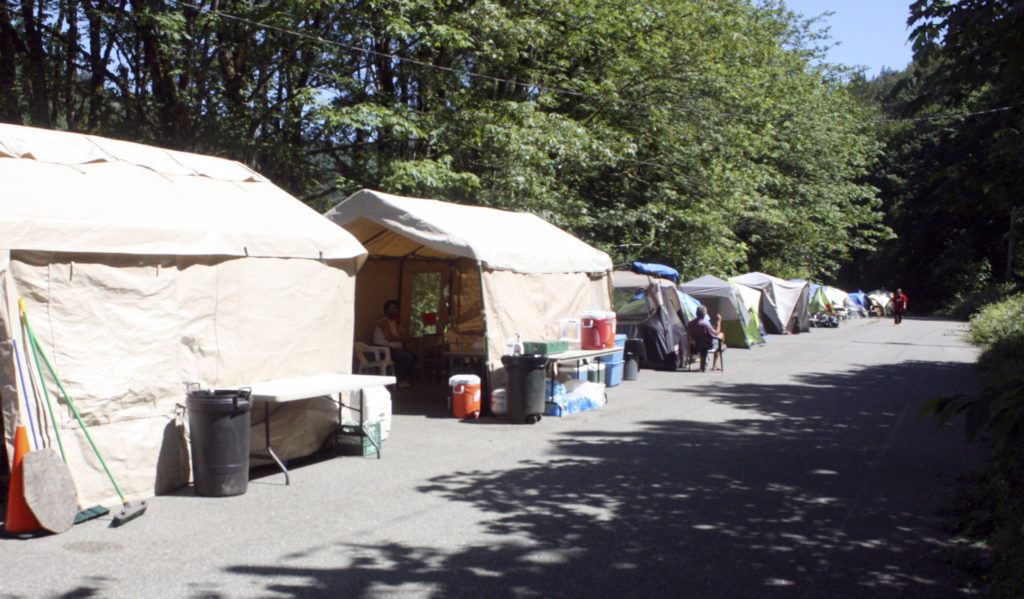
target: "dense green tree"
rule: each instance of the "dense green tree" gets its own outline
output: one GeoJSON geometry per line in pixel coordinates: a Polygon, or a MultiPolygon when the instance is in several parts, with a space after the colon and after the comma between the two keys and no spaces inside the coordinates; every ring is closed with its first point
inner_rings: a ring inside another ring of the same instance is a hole
{"type": "Polygon", "coordinates": [[[871,82],[855,82],[853,92],[879,106],[883,116],[878,132],[885,149],[870,179],[885,204],[886,222],[896,233],[898,238],[880,243],[877,254],[858,254],[845,270],[843,278],[850,283],[910,288],[919,309],[951,309],[965,316],[1018,282],[1020,274],[1019,218],[1024,167],[1024,141],[1021,134],[1024,123],[1024,46],[1020,38],[1024,25],[1024,1],[963,1],[955,3],[921,0],[911,6],[916,61],[903,72],[886,72],[871,82]]]}
{"type": "Polygon", "coordinates": [[[689,276],[761,268],[787,277],[829,274],[853,252],[885,236],[875,189],[864,179],[877,154],[868,108],[853,97],[837,73],[818,65],[813,31],[775,0],[755,4],[747,0],[400,0],[252,2],[216,0],[0,0],[0,117],[5,121],[99,133],[235,158],[250,164],[320,210],[361,187],[532,211],[610,251],[618,261],[645,259],[673,263],[689,276]]]}

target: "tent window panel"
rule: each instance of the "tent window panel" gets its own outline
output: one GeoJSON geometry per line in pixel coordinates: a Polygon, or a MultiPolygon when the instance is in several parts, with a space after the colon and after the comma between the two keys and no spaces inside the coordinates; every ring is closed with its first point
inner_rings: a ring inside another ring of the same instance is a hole
{"type": "Polygon", "coordinates": [[[443,312],[441,303],[446,300],[448,293],[447,285],[445,285],[440,272],[421,272],[415,274],[412,278],[410,332],[415,337],[438,334],[441,327],[440,316],[443,312]]]}
{"type": "Polygon", "coordinates": [[[639,300],[645,297],[644,290],[636,288],[615,288],[613,294],[613,309],[617,312],[622,312],[626,306],[630,306],[639,300]]]}

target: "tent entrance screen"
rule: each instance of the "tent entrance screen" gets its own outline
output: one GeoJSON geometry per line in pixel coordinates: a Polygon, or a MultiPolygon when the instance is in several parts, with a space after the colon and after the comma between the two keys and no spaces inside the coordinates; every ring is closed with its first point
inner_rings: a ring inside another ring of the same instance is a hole
{"type": "Polygon", "coordinates": [[[447,296],[447,287],[444,283],[440,272],[420,272],[413,275],[411,290],[411,306],[410,331],[413,337],[420,337],[438,334],[442,326],[441,319],[443,302],[447,296]]]}

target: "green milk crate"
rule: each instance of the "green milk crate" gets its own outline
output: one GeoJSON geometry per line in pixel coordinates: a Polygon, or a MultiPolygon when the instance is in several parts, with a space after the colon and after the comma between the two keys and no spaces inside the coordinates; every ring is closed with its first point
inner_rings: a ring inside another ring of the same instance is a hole
{"type": "Polygon", "coordinates": [[[380,422],[367,423],[362,427],[355,425],[339,425],[336,435],[336,443],[337,451],[340,455],[351,456],[375,456],[381,443],[380,434],[380,422]]]}
{"type": "Polygon", "coordinates": [[[565,352],[569,350],[569,342],[566,340],[543,340],[539,341],[523,341],[524,354],[536,354],[547,355],[565,352]]]}

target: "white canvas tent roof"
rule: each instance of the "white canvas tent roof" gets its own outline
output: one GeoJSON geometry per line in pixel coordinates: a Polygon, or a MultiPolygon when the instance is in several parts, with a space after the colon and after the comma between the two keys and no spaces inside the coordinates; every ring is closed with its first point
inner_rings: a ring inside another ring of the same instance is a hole
{"type": "Polygon", "coordinates": [[[521,273],[553,273],[570,272],[603,273],[612,270],[612,262],[608,255],[532,214],[505,211],[483,207],[467,206],[434,200],[397,196],[373,190],[361,190],[328,211],[325,216],[343,226],[365,241],[366,248],[374,255],[397,257],[440,257],[455,256],[473,259],[492,270],[503,270],[521,273]]]}
{"type": "MultiPolygon", "coordinates": [[[[186,383],[196,382],[205,387],[233,387],[282,378],[351,370],[354,275],[366,252],[354,238],[252,170],[236,162],[90,136],[0,124],[0,397],[9,459],[15,423],[36,410],[36,429],[41,428],[42,396],[31,387],[24,398],[16,372],[32,372],[24,346],[16,364],[11,337],[21,343],[17,302],[23,296],[44,354],[49,356],[126,494],[134,499],[172,490],[189,481],[188,441],[182,414],[186,383]]],[[[307,455],[319,448],[337,417],[335,404],[327,400],[286,404],[273,413],[272,444],[282,460],[307,455]]],[[[116,495],[49,376],[46,381],[81,504],[116,502],[116,495]]],[[[33,442],[53,447],[55,436],[48,425],[32,434],[33,442]]],[[[263,449],[263,435],[252,435],[253,450],[263,449]]]]}
{"type": "Polygon", "coordinates": [[[87,135],[0,124],[0,246],[9,249],[144,255],[178,255],[296,257],[332,260],[365,256],[362,246],[352,237],[254,171],[238,162],[87,135]]]}

